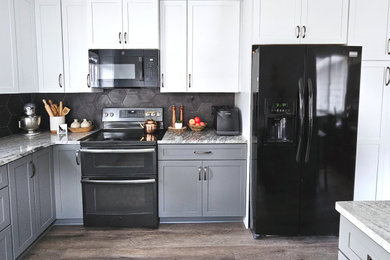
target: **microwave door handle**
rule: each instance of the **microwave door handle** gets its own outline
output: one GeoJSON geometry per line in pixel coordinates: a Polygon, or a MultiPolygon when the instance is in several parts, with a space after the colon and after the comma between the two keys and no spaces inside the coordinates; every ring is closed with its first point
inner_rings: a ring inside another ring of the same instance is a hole
{"type": "Polygon", "coordinates": [[[143,57],[139,59],[141,60],[139,61],[140,65],[139,81],[144,81],[144,59],[143,57]]]}

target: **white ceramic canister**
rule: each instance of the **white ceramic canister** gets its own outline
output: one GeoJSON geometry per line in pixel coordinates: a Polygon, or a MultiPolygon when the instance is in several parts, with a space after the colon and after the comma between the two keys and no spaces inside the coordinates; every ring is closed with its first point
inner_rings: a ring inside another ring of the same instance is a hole
{"type": "Polygon", "coordinates": [[[79,123],[78,119],[74,119],[74,120],[70,127],[73,128],[80,128],[81,126],[80,121],[79,123]]]}
{"type": "Polygon", "coordinates": [[[50,130],[52,133],[56,133],[57,131],[58,125],[63,124],[65,124],[65,116],[57,116],[53,117],[50,117],[50,130]]]}
{"type": "Polygon", "coordinates": [[[86,128],[91,126],[91,122],[89,121],[86,120],[88,119],[83,119],[82,124],[81,122],[81,127],[84,128],[86,128]]]}

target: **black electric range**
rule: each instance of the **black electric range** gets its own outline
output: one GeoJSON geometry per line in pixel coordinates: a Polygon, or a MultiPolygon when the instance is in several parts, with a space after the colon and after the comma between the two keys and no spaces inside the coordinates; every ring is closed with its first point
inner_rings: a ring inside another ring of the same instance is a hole
{"type": "Polygon", "coordinates": [[[162,108],[104,108],[103,113],[103,129],[81,140],[79,153],[76,158],[81,162],[82,176],[83,208],[84,226],[91,227],[151,227],[156,228],[158,224],[157,197],[157,141],[162,139],[164,134],[162,117],[163,113],[162,108]],[[150,118],[158,122],[159,130],[153,134],[145,134],[138,122],[142,122],[150,118]]]}

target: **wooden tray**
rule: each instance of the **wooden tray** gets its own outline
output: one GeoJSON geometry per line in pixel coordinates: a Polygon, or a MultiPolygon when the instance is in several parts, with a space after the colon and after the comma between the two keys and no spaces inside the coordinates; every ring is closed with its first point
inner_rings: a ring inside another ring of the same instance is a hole
{"type": "Polygon", "coordinates": [[[69,131],[71,131],[73,133],[78,133],[87,132],[91,131],[94,127],[92,124],[90,127],[80,128],[74,128],[68,127],[69,131]]]}
{"type": "Polygon", "coordinates": [[[168,128],[169,133],[170,132],[177,133],[177,134],[185,132],[187,129],[187,128],[188,127],[184,126],[181,128],[174,128],[170,126],[168,128]]]}

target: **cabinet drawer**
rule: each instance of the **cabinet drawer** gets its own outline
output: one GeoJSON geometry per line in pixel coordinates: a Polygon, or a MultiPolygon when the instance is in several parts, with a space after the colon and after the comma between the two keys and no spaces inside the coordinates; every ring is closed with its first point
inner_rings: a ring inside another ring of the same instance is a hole
{"type": "Polygon", "coordinates": [[[9,260],[13,259],[12,254],[11,230],[11,226],[8,226],[8,227],[0,232],[0,259],[9,260]]]}
{"type": "Polygon", "coordinates": [[[0,231],[10,224],[10,210],[9,193],[9,189],[10,188],[6,187],[2,189],[0,189],[0,231]]]}
{"type": "Polygon", "coordinates": [[[207,145],[193,145],[182,144],[178,145],[158,145],[158,156],[159,160],[178,160],[183,159],[194,160],[216,160],[214,159],[223,160],[242,159],[246,159],[246,144],[229,144],[207,145]]]}
{"type": "Polygon", "coordinates": [[[354,225],[341,215],[340,222],[339,250],[350,260],[371,259],[390,259],[390,254],[381,247],[354,225]]]}
{"type": "Polygon", "coordinates": [[[0,189],[2,189],[4,187],[8,186],[8,178],[6,165],[0,167],[0,189]]]}

